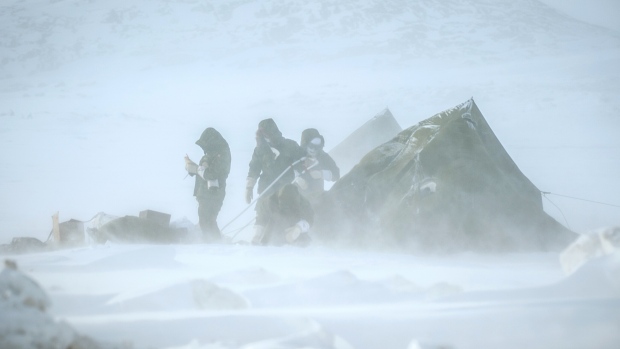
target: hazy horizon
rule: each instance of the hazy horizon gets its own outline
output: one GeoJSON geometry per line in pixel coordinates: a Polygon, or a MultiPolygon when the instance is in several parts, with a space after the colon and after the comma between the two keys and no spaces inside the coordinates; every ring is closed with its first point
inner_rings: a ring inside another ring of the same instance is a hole
{"type": "MultiPolygon", "coordinates": [[[[185,179],[182,157],[187,153],[197,159],[201,151],[193,144],[205,127],[217,127],[232,145],[233,161],[229,190],[220,219],[222,225],[243,209],[243,187],[258,120],[273,116],[286,137],[298,140],[302,129],[316,126],[325,137],[327,151],[387,106],[403,129],[473,97],[502,144],[524,174],[542,191],[616,205],[620,192],[620,142],[616,134],[620,128],[618,92],[620,88],[620,34],[567,17],[566,2],[561,12],[536,1],[399,2],[327,2],[321,6],[297,1],[201,5],[195,2],[109,2],[104,5],[77,0],[42,4],[30,1],[6,3],[3,14],[0,76],[1,126],[0,174],[2,242],[21,235],[45,239],[51,228],[51,215],[59,210],[61,222],[70,219],[88,220],[100,211],[115,215],[137,215],[140,210],[154,209],[197,222],[191,180],[185,179]]],[[[545,199],[545,211],[577,233],[618,224],[618,207],[549,195],[556,207],[545,199]]]]}

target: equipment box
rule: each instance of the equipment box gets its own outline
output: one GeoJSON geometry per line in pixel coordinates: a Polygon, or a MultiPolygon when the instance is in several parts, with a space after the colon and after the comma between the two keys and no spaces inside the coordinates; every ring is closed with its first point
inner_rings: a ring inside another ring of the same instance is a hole
{"type": "Polygon", "coordinates": [[[84,225],[82,221],[73,219],[59,224],[60,238],[60,242],[65,243],[83,243],[85,240],[85,234],[84,225]]]}
{"type": "Polygon", "coordinates": [[[142,219],[150,221],[158,224],[164,227],[168,227],[170,223],[171,215],[169,214],[159,212],[151,210],[144,210],[139,213],[139,218],[142,219]]]}

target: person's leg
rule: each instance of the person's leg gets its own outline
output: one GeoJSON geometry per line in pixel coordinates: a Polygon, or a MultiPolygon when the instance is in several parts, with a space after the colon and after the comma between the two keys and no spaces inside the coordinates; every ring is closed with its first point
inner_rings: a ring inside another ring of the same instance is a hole
{"type": "Polygon", "coordinates": [[[256,220],[254,226],[254,234],[251,243],[256,245],[265,244],[266,242],[265,237],[269,220],[268,205],[268,201],[267,197],[263,196],[257,200],[255,208],[256,214],[256,220]]]}
{"type": "Polygon", "coordinates": [[[204,242],[213,242],[221,240],[221,234],[217,222],[217,218],[222,206],[225,195],[224,189],[218,189],[211,192],[205,197],[198,200],[199,204],[198,211],[200,228],[203,233],[204,242]]]}

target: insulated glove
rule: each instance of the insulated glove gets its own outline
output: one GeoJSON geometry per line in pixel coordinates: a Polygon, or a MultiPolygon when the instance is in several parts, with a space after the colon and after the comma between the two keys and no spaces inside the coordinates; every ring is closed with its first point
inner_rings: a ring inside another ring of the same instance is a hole
{"type": "Polygon", "coordinates": [[[323,177],[323,171],[319,170],[315,170],[310,172],[311,177],[315,179],[322,179],[323,177]]]}
{"type": "Polygon", "coordinates": [[[195,163],[186,155],[185,158],[185,169],[189,172],[187,173],[192,174],[194,175],[198,173],[198,165],[195,163]]]}
{"type": "Polygon", "coordinates": [[[253,193],[254,187],[256,183],[256,179],[251,177],[247,177],[246,183],[246,187],[245,198],[247,204],[251,203],[253,199],[253,193]]]}
{"type": "Polygon", "coordinates": [[[297,176],[293,181],[293,183],[299,187],[300,189],[305,190],[308,188],[308,184],[307,181],[300,176],[297,176]]]}
{"type": "Polygon", "coordinates": [[[292,243],[293,242],[303,233],[307,233],[309,230],[310,225],[309,224],[306,220],[301,220],[298,222],[293,226],[286,229],[285,232],[286,236],[285,237],[288,243],[292,243]]]}
{"type": "Polygon", "coordinates": [[[310,174],[314,179],[323,179],[329,181],[333,180],[332,179],[332,175],[331,171],[327,170],[314,170],[316,171],[311,171],[310,174]]]}

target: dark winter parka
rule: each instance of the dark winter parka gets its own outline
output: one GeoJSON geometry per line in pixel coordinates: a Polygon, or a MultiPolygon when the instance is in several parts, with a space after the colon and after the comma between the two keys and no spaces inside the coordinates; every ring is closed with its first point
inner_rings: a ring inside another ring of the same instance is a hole
{"type": "Polygon", "coordinates": [[[320,145],[316,150],[316,153],[312,158],[316,159],[317,163],[315,164],[304,173],[303,178],[308,182],[308,188],[301,193],[312,193],[323,192],[324,188],[324,178],[312,178],[307,172],[318,170],[320,171],[325,170],[330,171],[332,176],[331,181],[337,181],[340,177],[340,171],[336,163],[330,155],[323,151],[324,144],[325,144],[323,136],[314,128],[310,128],[303,131],[302,133],[300,145],[305,151],[313,139],[318,138],[322,141],[320,145]]]}
{"type": "Polygon", "coordinates": [[[202,148],[205,154],[200,160],[199,165],[205,167],[204,175],[204,179],[196,175],[196,182],[193,195],[199,198],[208,196],[208,191],[207,180],[218,180],[219,188],[224,190],[226,186],[226,181],[230,171],[231,161],[231,155],[229,145],[219,132],[213,128],[207,128],[195,143],[202,148]]]}
{"type": "MultiPolygon", "coordinates": [[[[273,119],[265,119],[260,122],[258,130],[256,134],[256,145],[249,166],[248,177],[258,179],[258,186],[257,191],[260,194],[279,176],[290,166],[298,160],[305,156],[305,151],[294,141],[283,137],[273,119]]],[[[292,182],[294,178],[294,171],[289,169],[273,186],[270,192],[275,192],[284,185],[292,182]]],[[[297,165],[300,169],[301,164],[297,165]]]]}

